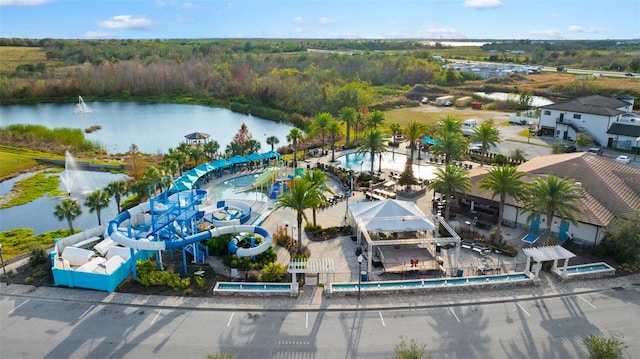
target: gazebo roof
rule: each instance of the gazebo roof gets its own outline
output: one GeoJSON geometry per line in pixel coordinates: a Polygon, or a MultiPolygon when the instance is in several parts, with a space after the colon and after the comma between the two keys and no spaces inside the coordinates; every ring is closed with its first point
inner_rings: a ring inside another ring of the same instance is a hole
{"type": "Polygon", "coordinates": [[[195,133],[191,133],[185,136],[185,138],[191,140],[207,139],[211,136],[209,134],[200,132],[193,132],[195,133]]]}
{"type": "Polygon", "coordinates": [[[527,248],[523,248],[523,252],[528,256],[533,258],[537,262],[549,261],[553,260],[564,259],[569,259],[577,256],[576,255],[563,247],[559,245],[555,245],[551,246],[535,247],[527,248]]]}

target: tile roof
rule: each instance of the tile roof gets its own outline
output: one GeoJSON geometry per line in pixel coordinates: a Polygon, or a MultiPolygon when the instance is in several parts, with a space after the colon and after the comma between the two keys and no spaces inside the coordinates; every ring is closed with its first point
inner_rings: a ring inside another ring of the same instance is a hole
{"type": "Polygon", "coordinates": [[[593,95],[560,102],[540,107],[542,109],[551,109],[579,113],[592,114],[606,116],[616,116],[627,112],[623,111],[617,109],[629,105],[629,104],[618,99],[597,95],[593,95]]]}
{"type": "MultiPolygon", "coordinates": [[[[576,219],[581,222],[601,226],[606,226],[616,217],[640,209],[640,169],[629,165],[616,162],[612,159],[585,152],[550,155],[537,157],[518,166],[518,170],[527,173],[523,179],[527,182],[552,174],[564,178],[575,179],[584,191],[584,198],[579,201],[578,206],[582,208],[584,213],[576,215],[576,219]]],[[[479,189],[476,184],[485,174],[486,170],[470,172],[472,188],[468,192],[477,197],[491,199],[493,194],[489,191],[479,189]]],[[[515,206],[521,207],[523,205],[511,197],[507,197],[506,203],[515,206]]]]}

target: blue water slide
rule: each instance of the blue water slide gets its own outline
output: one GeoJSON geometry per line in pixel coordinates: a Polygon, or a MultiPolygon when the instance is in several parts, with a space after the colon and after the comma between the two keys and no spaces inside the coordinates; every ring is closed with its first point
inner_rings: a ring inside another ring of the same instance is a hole
{"type": "Polygon", "coordinates": [[[264,237],[263,243],[257,247],[248,249],[238,248],[238,256],[252,256],[264,252],[271,244],[273,239],[268,231],[262,227],[246,225],[232,225],[221,227],[217,227],[210,230],[197,233],[178,240],[168,241],[130,238],[118,229],[119,225],[139,213],[143,213],[149,211],[149,203],[147,202],[119,214],[108,224],[107,231],[110,237],[117,243],[123,246],[140,250],[149,250],[154,251],[181,248],[188,245],[215,237],[224,234],[245,232],[252,233],[256,233],[264,237]]]}

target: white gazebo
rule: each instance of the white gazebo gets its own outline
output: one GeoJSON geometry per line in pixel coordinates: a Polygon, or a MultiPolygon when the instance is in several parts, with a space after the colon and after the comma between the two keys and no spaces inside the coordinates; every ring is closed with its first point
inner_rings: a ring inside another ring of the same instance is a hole
{"type": "Polygon", "coordinates": [[[372,259],[376,246],[390,246],[440,244],[452,243],[456,245],[453,267],[457,268],[460,244],[460,238],[441,216],[427,216],[414,202],[388,199],[379,201],[357,203],[349,207],[351,225],[356,228],[357,238],[359,246],[365,243],[368,247],[370,255],[367,256],[367,271],[370,272],[372,267],[372,259]],[[370,235],[375,232],[389,234],[383,239],[375,239],[370,235]],[[438,224],[442,225],[449,235],[441,237],[438,231],[438,224]],[[396,235],[402,232],[414,234],[409,238],[400,238],[396,235]]]}
{"type": "Polygon", "coordinates": [[[523,252],[527,255],[527,261],[525,269],[525,272],[530,272],[531,258],[536,262],[536,266],[534,270],[534,279],[538,280],[539,272],[544,261],[553,261],[553,270],[565,273],[570,258],[576,257],[576,255],[563,247],[559,245],[555,245],[551,246],[533,247],[527,248],[523,248],[523,252]],[[564,261],[562,270],[558,269],[558,259],[563,259],[564,261]]]}

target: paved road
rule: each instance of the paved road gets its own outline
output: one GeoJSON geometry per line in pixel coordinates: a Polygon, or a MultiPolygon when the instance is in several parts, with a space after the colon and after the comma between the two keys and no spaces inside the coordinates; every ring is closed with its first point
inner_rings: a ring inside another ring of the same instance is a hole
{"type": "Polygon", "coordinates": [[[577,358],[586,355],[580,340],[589,333],[619,339],[629,346],[626,353],[637,353],[640,349],[640,293],[637,288],[622,289],[517,300],[513,297],[484,303],[442,303],[431,306],[429,302],[415,302],[413,306],[388,310],[371,305],[372,297],[341,309],[337,307],[276,310],[252,308],[244,310],[224,304],[193,307],[190,301],[177,298],[173,306],[157,305],[143,301],[139,304],[110,303],[110,297],[103,293],[98,296],[80,295],[78,299],[49,299],[24,296],[5,295],[0,297],[0,345],[2,358],[143,358],[152,357],[205,358],[207,354],[222,352],[234,353],[236,358],[388,358],[401,337],[424,343],[434,358],[577,358]]]}

